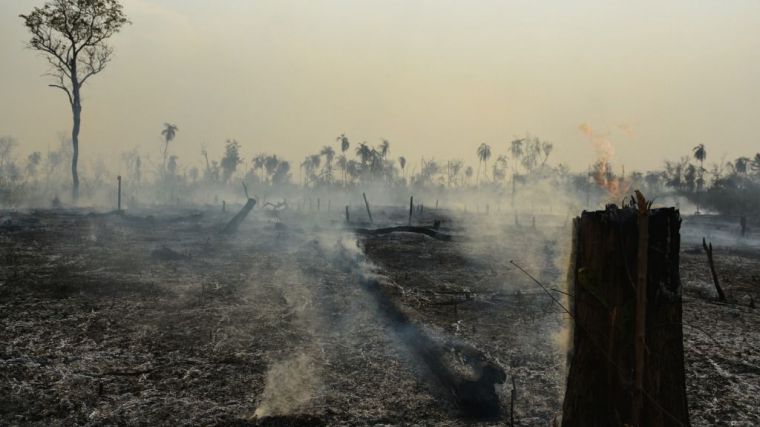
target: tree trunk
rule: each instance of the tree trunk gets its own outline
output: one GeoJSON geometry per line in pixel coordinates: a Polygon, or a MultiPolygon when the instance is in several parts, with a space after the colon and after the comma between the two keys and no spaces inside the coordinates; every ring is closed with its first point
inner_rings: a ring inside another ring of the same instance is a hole
{"type": "Polygon", "coordinates": [[[649,218],[647,243],[647,268],[638,267],[639,226],[636,209],[611,207],[604,211],[585,212],[575,220],[575,235],[571,271],[572,310],[575,319],[573,345],[563,408],[563,426],[606,426],[632,424],[637,418],[639,426],[689,425],[685,383],[682,324],[681,287],[679,275],[680,219],[678,211],[672,208],[651,210],[649,218]],[[644,368],[636,366],[636,320],[638,271],[646,270],[645,336],[640,337],[645,344],[644,368]],[[642,374],[642,407],[635,415],[632,403],[636,395],[635,377],[642,374]]]}
{"type": "Polygon", "coordinates": [[[78,158],[79,156],[79,141],[78,139],[80,130],[81,118],[81,105],[79,87],[77,83],[73,83],[73,94],[72,109],[73,117],[72,140],[72,162],[71,166],[72,176],[72,198],[74,203],[78,202],[79,196],[78,158]]]}

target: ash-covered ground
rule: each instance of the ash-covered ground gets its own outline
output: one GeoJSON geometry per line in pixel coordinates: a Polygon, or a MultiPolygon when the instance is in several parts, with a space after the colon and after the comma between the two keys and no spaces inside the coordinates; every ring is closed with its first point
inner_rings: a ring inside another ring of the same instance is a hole
{"type": "MultiPolygon", "coordinates": [[[[257,206],[235,235],[223,236],[219,230],[235,213],[208,208],[134,211],[124,214],[91,214],[80,210],[3,211],[0,220],[0,425],[505,425],[513,414],[516,425],[548,425],[560,414],[564,384],[568,318],[543,290],[515,267],[512,260],[536,276],[557,298],[564,300],[571,223],[564,218],[537,215],[535,229],[531,216],[453,212],[431,209],[415,216],[415,222],[426,226],[442,218],[441,232],[455,236],[451,242],[405,233],[360,237],[346,227],[342,212],[267,211],[257,206]],[[467,391],[475,395],[491,388],[474,403],[495,401],[495,413],[485,419],[474,415],[467,391]]],[[[730,226],[700,220],[685,219],[681,266],[684,289],[684,324],[689,402],[694,425],[755,425],[760,423],[760,311],[749,308],[750,298],[760,304],[760,249],[750,239],[738,240],[730,226]],[[701,242],[701,230],[714,230],[716,264],[730,301],[717,304],[701,242]]],[[[406,210],[376,207],[374,226],[406,224],[406,210]]],[[[364,217],[358,208],[351,216],[356,223],[364,217]]]]}

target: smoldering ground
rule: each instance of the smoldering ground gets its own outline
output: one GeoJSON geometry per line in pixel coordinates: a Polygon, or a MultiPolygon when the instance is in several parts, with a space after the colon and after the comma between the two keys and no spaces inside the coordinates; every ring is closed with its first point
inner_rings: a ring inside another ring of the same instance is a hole
{"type": "MultiPolygon", "coordinates": [[[[406,224],[409,219],[408,199],[401,194],[367,195],[374,220],[370,225],[361,193],[325,194],[309,209],[308,198],[271,195],[271,200],[287,200],[288,208],[258,205],[234,236],[221,237],[217,232],[241,205],[230,201],[225,212],[218,208],[131,209],[127,214],[92,214],[76,210],[3,212],[3,279],[3,394],[8,396],[1,416],[10,423],[108,424],[139,421],[205,424],[303,422],[317,424],[385,424],[491,425],[513,413],[522,425],[544,425],[559,415],[564,385],[569,320],[540,288],[509,262],[516,261],[556,295],[564,297],[571,223],[559,203],[539,213],[509,208],[511,200],[473,197],[450,209],[446,199],[413,206],[412,224],[429,226],[441,219],[438,231],[454,237],[450,242],[415,234],[353,235],[352,228],[406,224]],[[495,420],[483,420],[465,413],[461,385],[478,383],[487,373],[499,413],[495,420]],[[350,222],[347,226],[342,205],[350,205],[350,222]],[[328,212],[323,196],[333,201],[328,212]]],[[[736,394],[737,409],[727,414],[698,393],[711,382],[730,381],[725,390],[751,389],[755,351],[751,343],[720,339],[723,348],[737,346],[743,357],[730,358],[703,344],[717,339],[708,319],[689,318],[686,343],[692,413],[701,421],[717,415],[747,420],[753,413],[736,394]]],[[[740,287],[756,274],[741,253],[729,254],[739,261],[722,265],[728,275],[737,264],[747,271],[726,285],[740,303],[755,290],[740,287]]],[[[707,277],[696,271],[703,253],[684,253],[686,289],[707,277]]],[[[703,310],[711,288],[703,286],[684,306],[703,310]]],[[[721,324],[733,335],[737,331],[728,318],[721,324]]],[[[751,325],[751,314],[740,312],[745,326],[751,325]]],[[[414,199],[435,200],[435,194],[421,194],[414,199]]]]}

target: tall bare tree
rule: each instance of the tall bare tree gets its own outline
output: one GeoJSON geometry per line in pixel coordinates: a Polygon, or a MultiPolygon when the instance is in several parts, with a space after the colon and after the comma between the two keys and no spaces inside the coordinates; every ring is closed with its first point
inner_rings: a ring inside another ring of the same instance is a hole
{"type": "Polygon", "coordinates": [[[90,77],[103,71],[112,58],[113,48],[107,44],[107,40],[119,31],[128,21],[118,0],[50,0],[41,7],[36,7],[27,15],[20,15],[32,36],[27,46],[42,53],[51,65],[49,74],[55,81],[48,86],[60,89],[66,93],[73,114],[72,140],[73,154],[71,167],[73,184],[72,189],[73,200],[77,200],[79,196],[79,180],[77,167],[79,154],[79,137],[82,107],[80,90],[90,77]]]}

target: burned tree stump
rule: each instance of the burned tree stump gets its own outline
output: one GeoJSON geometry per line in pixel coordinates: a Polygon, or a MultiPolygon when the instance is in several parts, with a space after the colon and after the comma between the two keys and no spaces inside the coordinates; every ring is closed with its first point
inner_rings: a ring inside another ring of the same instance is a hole
{"type": "Polygon", "coordinates": [[[634,206],[620,209],[613,205],[603,211],[585,212],[574,223],[574,245],[570,271],[572,303],[571,311],[575,320],[573,339],[563,412],[562,425],[566,427],[625,425],[654,426],[689,425],[686,395],[682,325],[681,287],[679,274],[680,216],[675,208],[655,209],[648,212],[648,238],[639,239],[639,211],[634,206]],[[646,285],[646,303],[639,315],[644,314],[644,332],[636,328],[637,308],[637,286],[639,282],[646,285]],[[645,346],[643,366],[636,356],[636,340],[642,341],[645,346]],[[639,241],[647,243],[646,257],[638,253],[639,241]],[[646,271],[646,280],[639,281],[639,271],[646,271]],[[643,258],[645,265],[638,265],[643,258]]]}

